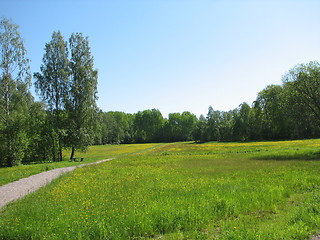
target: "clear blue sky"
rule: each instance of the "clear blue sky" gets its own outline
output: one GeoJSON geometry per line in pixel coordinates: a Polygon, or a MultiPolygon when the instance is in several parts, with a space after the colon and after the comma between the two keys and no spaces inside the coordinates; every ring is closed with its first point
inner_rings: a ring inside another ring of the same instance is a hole
{"type": "Polygon", "coordinates": [[[269,84],[281,84],[281,76],[297,64],[320,60],[320,0],[236,0],[232,1],[216,0],[116,0],[110,1],[50,0],[1,0],[0,15],[11,19],[20,26],[20,32],[25,41],[32,72],[40,71],[45,43],[51,40],[52,31],[60,30],[66,39],[74,32],[82,32],[89,40],[96,67],[99,71],[99,82],[98,87],[99,95],[98,106],[104,111],[123,111],[131,114],[141,110],[157,108],[167,117],[167,113],[189,111],[197,115],[206,114],[210,104],[215,110],[232,110],[243,102],[253,103],[258,93],[269,84]]]}

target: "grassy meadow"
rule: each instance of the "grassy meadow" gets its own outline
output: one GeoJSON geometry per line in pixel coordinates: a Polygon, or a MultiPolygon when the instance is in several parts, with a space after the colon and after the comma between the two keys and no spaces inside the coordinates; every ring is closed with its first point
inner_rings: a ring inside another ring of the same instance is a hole
{"type": "Polygon", "coordinates": [[[160,144],[125,144],[123,145],[115,145],[93,146],[89,147],[88,152],[76,152],[75,157],[80,158],[84,158],[83,162],[73,162],[68,161],[70,152],[70,150],[64,150],[64,161],[60,162],[48,162],[41,164],[22,165],[14,167],[0,168],[0,186],[35,174],[57,168],[80,165],[81,164],[93,162],[99,160],[117,157],[129,154],[142,152],[147,151],[154,148],[160,144]]]}
{"type": "Polygon", "coordinates": [[[55,180],[49,185],[29,195],[22,200],[10,204],[0,211],[0,239],[219,239],[308,239],[320,231],[320,140],[297,141],[257,142],[241,143],[214,143],[197,144],[189,142],[182,143],[105,146],[94,146],[86,154],[85,158],[93,160],[115,157],[113,161],[78,169],[55,180]]]}

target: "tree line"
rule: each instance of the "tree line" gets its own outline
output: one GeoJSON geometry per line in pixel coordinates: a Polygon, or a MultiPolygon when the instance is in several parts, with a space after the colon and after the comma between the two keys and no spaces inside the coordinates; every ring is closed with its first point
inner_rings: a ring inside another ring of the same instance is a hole
{"type": "Polygon", "coordinates": [[[31,74],[23,40],[19,33],[18,26],[7,19],[2,18],[0,24],[0,166],[13,166],[21,163],[49,161],[63,161],[62,149],[70,149],[70,158],[73,158],[76,150],[84,150],[91,144],[106,144],[193,141],[199,142],[216,141],[240,141],[315,138],[320,137],[319,121],[320,117],[320,64],[316,62],[310,62],[306,64],[299,64],[290,70],[283,77],[281,85],[271,85],[260,91],[252,104],[244,103],[240,104],[238,108],[228,111],[221,111],[215,110],[210,106],[206,116],[202,115],[198,118],[190,112],[172,113],[165,119],[158,109],[140,111],[134,114],[130,114],[122,112],[103,112],[96,106],[98,73],[94,66],[94,60],[90,50],[88,38],[79,33],[73,33],[67,41],[59,31],[53,32],[51,40],[45,44],[43,59],[39,72],[31,74]],[[30,91],[32,76],[37,94],[41,97],[41,101],[35,101],[30,91]]]}
{"type": "Polygon", "coordinates": [[[95,139],[95,144],[136,143],[159,142],[194,141],[198,142],[217,141],[243,141],[276,140],[297,139],[316,138],[320,137],[320,127],[319,123],[320,115],[320,64],[316,62],[311,62],[307,64],[299,64],[283,76],[283,85],[270,85],[258,93],[255,101],[250,105],[247,103],[240,104],[238,108],[228,111],[223,111],[215,110],[210,106],[206,116],[202,115],[198,118],[190,112],[176,113],[169,114],[168,119],[162,117],[161,112],[155,109],[142,111],[135,114],[131,114],[120,112],[99,112],[100,118],[100,129],[95,139]]]}
{"type": "Polygon", "coordinates": [[[264,140],[276,140],[295,139],[316,138],[320,137],[320,129],[319,125],[320,113],[320,64],[317,62],[310,62],[306,64],[299,64],[293,68],[283,76],[282,85],[270,85],[258,93],[255,101],[250,105],[247,103],[240,104],[238,108],[228,111],[221,111],[215,110],[210,106],[206,116],[202,115],[198,118],[190,112],[176,113],[169,114],[168,119],[164,118],[159,110],[154,109],[142,111],[135,114],[129,114],[121,112],[100,112],[100,130],[95,139],[95,144],[132,143],[159,142],[192,141],[202,142],[213,141],[241,141],[264,140]]]}
{"type": "Polygon", "coordinates": [[[250,105],[244,102],[238,108],[228,111],[223,111],[215,110],[210,106],[206,116],[202,115],[198,118],[190,112],[176,113],[169,114],[168,119],[162,117],[161,111],[155,109],[142,111],[135,114],[129,114],[121,112],[100,112],[100,130],[95,139],[95,144],[132,143],[161,142],[190,141],[202,142],[213,141],[241,141],[297,139],[316,138],[320,137],[320,64],[316,61],[305,64],[299,64],[290,70],[283,76],[281,85],[270,85],[259,92],[254,102],[250,105]]]}

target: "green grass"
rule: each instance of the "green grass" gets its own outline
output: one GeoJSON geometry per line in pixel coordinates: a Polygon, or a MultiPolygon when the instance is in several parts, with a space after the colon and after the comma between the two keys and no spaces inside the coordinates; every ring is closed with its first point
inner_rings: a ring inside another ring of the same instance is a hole
{"type": "Polygon", "coordinates": [[[83,153],[81,152],[76,152],[76,157],[84,157],[84,162],[70,162],[67,156],[71,152],[67,150],[64,151],[64,161],[60,162],[52,162],[37,164],[15,166],[17,167],[0,168],[0,186],[35,174],[53,169],[71,166],[75,166],[81,164],[93,162],[99,160],[121,156],[128,154],[137,153],[151,149],[152,149],[160,145],[158,144],[129,144],[125,145],[111,145],[93,146],[89,147],[88,151],[83,153]]]}
{"type": "MultiPolygon", "coordinates": [[[[147,151],[141,150],[129,151],[128,146],[119,146],[118,153],[125,154],[112,161],[79,169],[56,180],[51,184],[17,202],[10,204],[0,212],[0,239],[307,239],[320,230],[320,183],[319,179],[320,165],[317,152],[320,146],[320,140],[307,140],[301,141],[234,143],[208,143],[204,144],[178,143],[149,146],[154,149],[147,151]],[[126,154],[139,151],[139,154],[126,154]]],[[[94,150],[98,159],[102,151],[94,150]]]]}

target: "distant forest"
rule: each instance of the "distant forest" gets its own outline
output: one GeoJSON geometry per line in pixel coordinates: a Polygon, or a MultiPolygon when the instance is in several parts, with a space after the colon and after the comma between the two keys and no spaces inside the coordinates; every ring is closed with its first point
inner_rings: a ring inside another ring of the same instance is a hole
{"type": "Polygon", "coordinates": [[[103,112],[96,106],[98,71],[94,68],[93,57],[90,51],[88,38],[79,33],[73,33],[67,42],[60,32],[53,32],[51,41],[45,44],[45,50],[39,72],[31,74],[25,48],[17,26],[8,19],[2,18],[0,22],[0,158],[0,166],[12,166],[28,162],[63,161],[62,149],[70,149],[72,158],[77,150],[85,150],[89,146],[95,144],[110,144],[187,141],[205,142],[210,141],[238,141],[294,139],[316,138],[320,137],[320,64],[316,62],[310,62],[306,64],[299,64],[283,76],[282,85],[271,85],[259,92],[256,99],[252,104],[244,103],[240,104],[238,108],[228,111],[221,111],[215,110],[210,106],[206,116],[202,115],[198,118],[190,112],[176,113],[170,113],[168,119],[163,117],[160,111],[155,109],[142,111],[132,114],[120,112],[103,112]],[[34,79],[34,86],[42,101],[36,102],[30,92],[32,75],[34,79]]]}
{"type": "Polygon", "coordinates": [[[95,138],[95,144],[136,143],[159,142],[194,141],[198,142],[217,141],[242,141],[275,140],[297,139],[316,138],[320,137],[320,127],[319,123],[320,115],[320,64],[316,62],[309,62],[311,63],[298,65],[283,76],[283,85],[270,85],[258,93],[256,100],[250,105],[247,103],[240,104],[238,108],[228,111],[221,111],[215,110],[210,106],[206,116],[202,115],[198,118],[193,114],[189,112],[177,113],[170,113],[168,119],[163,117],[160,111],[155,109],[142,111],[135,114],[129,114],[121,112],[99,112],[100,125],[98,133],[95,138]]]}

